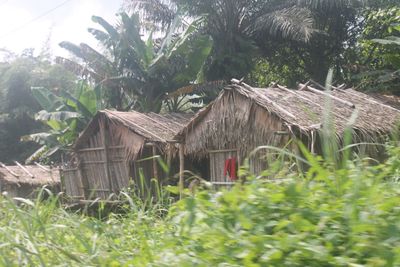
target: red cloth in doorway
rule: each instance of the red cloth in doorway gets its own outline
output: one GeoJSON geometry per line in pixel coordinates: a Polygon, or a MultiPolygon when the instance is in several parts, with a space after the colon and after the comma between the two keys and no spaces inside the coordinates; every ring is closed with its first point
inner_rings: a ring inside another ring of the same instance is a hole
{"type": "Polygon", "coordinates": [[[232,180],[236,180],[237,178],[236,163],[236,159],[237,158],[233,157],[226,160],[225,159],[224,172],[224,176],[227,176],[228,173],[230,179],[232,180]]]}

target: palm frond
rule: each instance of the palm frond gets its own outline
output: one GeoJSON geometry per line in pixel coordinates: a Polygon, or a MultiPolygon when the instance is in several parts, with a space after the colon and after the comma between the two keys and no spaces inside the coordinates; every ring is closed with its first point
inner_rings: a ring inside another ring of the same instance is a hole
{"type": "Polygon", "coordinates": [[[109,34],[103,31],[93,28],[89,28],[88,31],[90,33],[99,41],[108,48],[109,47],[111,47],[112,43],[111,39],[109,34]]]}
{"type": "Polygon", "coordinates": [[[55,121],[60,121],[62,122],[71,119],[75,119],[80,117],[80,115],[78,112],[66,111],[59,111],[49,112],[45,110],[42,110],[35,115],[35,120],[44,121],[54,120],[55,121]]]}
{"type": "Polygon", "coordinates": [[[324,11],[338,10],[350,7],[360,7],[368,5],[374,2],[374,0],[299,0],[297,5],[301,6],[316,10],[326,10],[324,11]]]}
{"type": "Polygon", "coordinates": [[[97,74],[98,74],[104,77],[109,71],[109,70],[113,68],[113,63],[104,55],[94,49],[88,45],[84,43],[81,43],[80,46],[83,56],[82,58],[88,63],[91,68],[96,70],[97,74]]]}
{"type": "Polygon", "coordinates": [[[92,16],[92,21],[102,26],[107,32],[110,35],[111,39],[118,39],[119,35],[118,31],[114,27],[101,17],[97,16],[92,16]]]}
{"type": "Polygon", "coordinates": [[[385,39],[373,39],[372,41],[380,44],[387,45],[396,45],[400,46],[400,37],[394,36],[390,36],[385,39]]]}
{"type": "Polygon", "coordinates": [[[64,41],[60,43],[59,42],[59,46],[65,49],[71,53],[75,56],[81,59],[84,57],[80,46],[68,41],[64,41]]]}
{"type": "Polygon", "coordinates": [[[166,97],[168,99],[173,99],[183,95],[198,94],[204,94],[209,95],[214,94],[216,97],[226,84],[226,81],[222,80],[216,80],[218,81],[203,82],[205,83],[197,84],[193,84],[179,88],[172,92],[167,94],[166,97]]]}
{"type": "Polygon", "coordinates": [[[56,57],[55,61],[56,63],[61,65],[69,71],[80,77],[90,77],[95,80],[98,81],[102,79],[102,77],[98,74],[92,70],[89,70],[89,68],[76,62],[66,58],[60,57],[56,57]]]}
{"type": "Polygon", "coordinates": [[[162,28],[171,24],[175,17],[176,13],[176,6],[173,1],[167,0],[124,0],[125,7],[131,8],[134,11],[139,13],[142,20],[146,22],[151,23],[150,27],[155,27],[153,26],[158,25],[162,28]]]}
{"type": "Polygon", "coordinates": [[[255,23],[253,31],[256,35],[263,36],[263,35],[278,36],[288,39],[299,41],[303,41],[308,42],[315,31],[314,26],[314,20],[310,10],[303,8],[295,7],[291,7],[263,15],[258,18],[255,23]]]}

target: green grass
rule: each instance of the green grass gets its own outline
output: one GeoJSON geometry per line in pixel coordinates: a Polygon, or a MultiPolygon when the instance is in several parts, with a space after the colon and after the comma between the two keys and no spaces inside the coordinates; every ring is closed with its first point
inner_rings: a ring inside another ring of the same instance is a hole
{"type": "Polygon", "coordinates": [[[34,202],[18,199],[19,205],[7,199],[2,199],[0,203],[1,216],[0,225],[0,261],[3,266],[108,266],[120,266],[120,263],[131,264],[138,264],[144,259],[151,261],[153,256],[152,249],[157,247],[168,227],[162,219],[158,217],[156,211],[139,210],[137,206],[125,206],[126,213],[122,215],[112,214],[102,219],[85,215],[81,213],[68,212],[59,206],[57,196],[48,200],[34,202]]]}
{"type": "Polygon", "coordinates": [[[119,215],[111,213],[106,216],[88,216],[81,212],[66,211],[61,206],[57,195],[45,200],[28,201],[23,199],[11,200],[3,197],[0,201],[0,265],[5,266],[400,266],[400,188],[397,182],[400,168],[400,149],[395,146],[388,146],[390,157],[384,164],[371,165],[370,161],[361,159],[349,160],[339,168],[333,163],[306,153],[306,161],[310,166],[309,171],[303,175],[293,172],[272,172],[285,178],[285,182],[277,183],[255,178],[243,168],[242,173],[247,175],[246,185],[238,184],[229,191],[217,192],[203,190],[176,203],[163,202],[149,205],[129,194],[124,195],[128,201],[119,215]]]}

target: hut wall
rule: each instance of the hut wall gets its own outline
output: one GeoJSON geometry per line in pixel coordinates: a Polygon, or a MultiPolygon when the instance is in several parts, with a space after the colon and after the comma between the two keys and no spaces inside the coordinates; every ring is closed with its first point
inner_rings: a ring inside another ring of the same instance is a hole
{"type": "Polygon", "coordinates": [[[64,168],[61,173],[61,182],[64,188],[63,188],[68,196],[74,199],[84,199],[84,189],[78,168],[77,167],[73,168],[71,167],[69,168],[64,168]]]}
{"type": "Polygon", "coordinates": [[[126,156],[126,152],[123,146],[111,146],[108,148],[109,154],[109,171],[113,184],[113,188],[118,191],[125,188],[129,185],[129,178],[130,178],[127,159],[126,156]]]}
{"type": "MultiPolygon", "coordinates": [[[[233,91],[222,95],[214,104],[211,109],[201,120],[198,124],[189,129],[185,141],[186,154],[192,155],[196,155],[200,158],[208,157],[210,160],[210,175],[211,179],[220,179],[221,171],[223,176],[225,162],[231,155],[224,152],[211,155],[210,151],[231,149],[236,150],[240,164],[242,164],[245,158],[248,158],[252,151],[258,147],[265,145],[279,147],[283,147],[287,145],[290,139],[287,128],[279,118],[269,113],[263,108],[259,106],[253,101],[233,91]]],[[[267,167],[265,153],[257,153],[249,159],[250,165],[250,170],[257,174],[267,167]]]]}
{"type": "Polygon", "coordinates": [[[106,160],[104,151],[102,131],[99,131],[89,139],[89,143],[88,148],[85,148],[78,151],[79,159],[79,164],[82,175],[83,180],[85,180],[87,188],[85,188],[87,198],[98,198],[107,199],[112,192],[110,186],[110,182],[108,179],[106,172],[106,160]]]}
{"type": "MultiPolygon", "coordinates": [[[[85,147],[77,151],[79,162],[79,169],[81,172],[82,182],[86,196],[84,197],[92,199],[97,198],[106,199],[113,193],[117,193],[128,186],[129,182],[129,171],[125,148],[112,138],[109,138],[114,135],[110,132],[104,132],[101,128],[100,131],[96,132],[89,140],[85,147]]],[[[81,175],[76,174],[76,178],[81,175]]],[[[108,131],[108,127],[104,129],[108,131]]],[[[74,180],[79,182],[77,178],[74,180]]]]}

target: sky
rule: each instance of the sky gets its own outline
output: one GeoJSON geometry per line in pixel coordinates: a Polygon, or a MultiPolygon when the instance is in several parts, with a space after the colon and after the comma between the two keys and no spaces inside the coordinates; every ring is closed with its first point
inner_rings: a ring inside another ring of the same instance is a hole
{"type": "Polygon", "coordinates": [[[110,23],[115,24],[117,20],[115,14],[118,12],[123,0],[0,0],[0,48],[5,48],[13,52],[18,53],[28,48],[34,48],[38,54],[48,39],[50,44],[53,56],[65,56],[69,54],[57,45],[63,41],[69,41],[77,44],[84,42],[95,47],[97,43],[87,30],[90,27],[96,27],[97,25],[91,21],[91,16],[95,15],[103,17],[110,23]]]}

